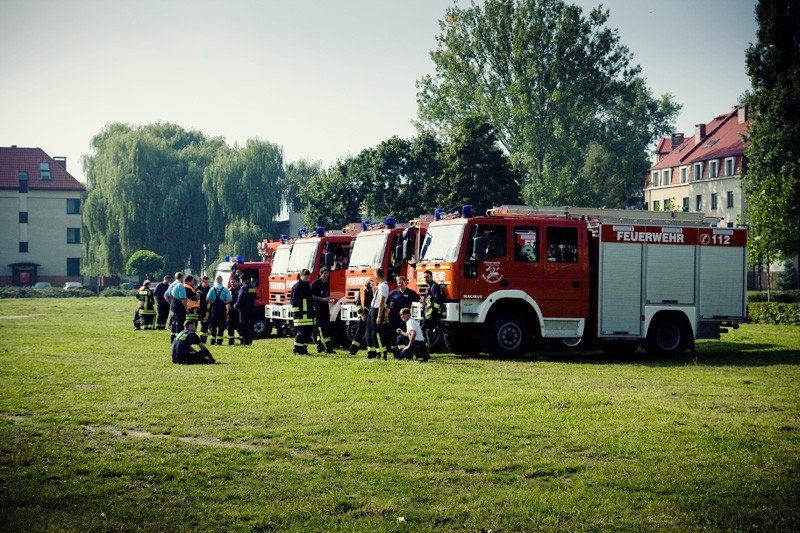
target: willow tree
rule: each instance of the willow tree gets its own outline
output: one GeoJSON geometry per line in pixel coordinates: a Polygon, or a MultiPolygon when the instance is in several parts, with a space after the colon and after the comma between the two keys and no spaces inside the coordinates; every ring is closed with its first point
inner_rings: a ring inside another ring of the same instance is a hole
{"type": "MultiPolygon", "coordinates": [[[[246,226],[251,234],[257,237],[251,245],[254,250],[259,240],[275,235],[277,216],[281,210],[283,198],[283,152],[280,146],[263,141],[249,139],[244,147],[224,147],[219,150],[212,164],[205,169],[202,184],[202,189],[209,212],[213,235],[219,243],[220,255],[230,254],[234,247],[241,246],[242,242],[229,242],[227,236],[235,234],[232,226],[246,226]]],[[[250,255],[249,245],[246,250],[236,250],[235,254],[250,255]]]]}
{"type": "Polygon", "coordinates": [[[446,132],[471,116],[481,116],[490,124],[519,174],[525,177],[526,200],[538,203],[571,203],[572,197],[563,191],[584,191],[586,160],[593,145],[616,157],[633,157],[635,161],[615,168],[603,167],[621,175],[610,183],[622,182],[619,193],[610,195],[628,201],[627,187],[634,182],[640,186],[643,172],[641,161],[647,158],[647,146],[660,135],[667,133],[678,109],[668,96],[654,101],[644,86],[630,52],[620,41],[617,31],[605,26],[610,13],[598,7],[584,16],[582,9],[559,0],[487,0],[482,6],[450,7],[440,24],[441,32],[437,37],[437,48],[431,52],[436,74],[418,80],[419,126],[446,132]]]}
{"type": "Polygon", "coordinates": [[[152,250],[163,256],[168,270],[183,268],[188,262],[196,268],[200,266],[203,244],[208,240],[206,202],[202,199],[201,190],[203,169],[212,159],[218,147],[223,144],[221,139],[210,139],[201,133],[187,131],[177,125],[161,123],[139,126],[116,123],[107,125],[91,142],[92,154],[85,156],[83,160],[87,183],[87,192],[83,210],[86,238],[84,244],[83,272],[90,275],[120,274],[124,272],[126,259],[139,249],[152,250]]]}

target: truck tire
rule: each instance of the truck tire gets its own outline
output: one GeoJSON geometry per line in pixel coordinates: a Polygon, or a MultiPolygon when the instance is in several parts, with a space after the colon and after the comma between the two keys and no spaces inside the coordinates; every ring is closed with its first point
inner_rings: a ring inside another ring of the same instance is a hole
{"type": "Polygon", "coordinates": [[[444,334],[440,327],[434,327],[429,329],[427,333],[429,338],[427,339],[430,352],[433,353],[437,353],[442,352],[445,347],[444,334]]]}
{"type": "Polygon", "coordinates": [[[530,334],[530,330],[528,325],[523,319],[511,314],[501,314],[492,320],[485,334],[485,342],[486,348],[491,355],[505,357],[519,355],[525,352],[527,347],[530,334]]]}
{"type": "Polygon", "coordinates": [[[270,321],[263,317],[255,318],[252,326],[252,330],[253,338],[263,338],[268,337],[272,330],[272,325],[270,321]]]}
{"type": "Polygon", "coordinates": [[[675,356],[684,352],[689,344],[690,340],[688,331],[685,322],[681,317],[674,315],[666,315],[664,316],[658,316],[651,322],[645,344],[646,350],[650,355],[659,356],[675,356]]]}
{"type": "Polygon", "coordinates": [[[352,343],[358,328],[358,321],[352,321],[347,323],[346,330],[347,339],[348,343],[352,343]]]}

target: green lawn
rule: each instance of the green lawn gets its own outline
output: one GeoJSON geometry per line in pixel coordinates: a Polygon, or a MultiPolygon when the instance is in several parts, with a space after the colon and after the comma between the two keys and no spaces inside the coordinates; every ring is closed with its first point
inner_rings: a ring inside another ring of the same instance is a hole
{"type": "Polygon", "coordinates": [[[368,360],[362,356],[292,356],[290,339],[264,339],[246,347],[214,347],[219,365],[186,367],[170,364],[168,334],[132,330],[133,298],[0,300],[0,531],[182,530],[187,531],[500,531],[651,530],[660,531],[733,530],[796,531],[800,529],[800,327],[745,326],[718,341],[698,342],[697,352],[674,359],[608,357],[596,352],[538,354],[515,360],[437,354],[430,363],[368,360]]]}

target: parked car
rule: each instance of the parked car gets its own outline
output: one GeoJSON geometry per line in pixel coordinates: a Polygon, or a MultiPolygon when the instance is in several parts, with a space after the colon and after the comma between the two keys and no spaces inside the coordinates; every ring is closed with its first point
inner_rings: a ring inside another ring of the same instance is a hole
{"type": "Polygon", "coordinates": [[[42,290],[47,289],[52,287],[51,283],[49,282],[38,282],[32,287],[36,290],[42,290]]]}
{"type": "Polygon", "coordinates": [[[66,290],[75,289],[79,289],[83,287],[83,285],[79,282],[70,281],[65,283],[64,288],[66,290]]]}

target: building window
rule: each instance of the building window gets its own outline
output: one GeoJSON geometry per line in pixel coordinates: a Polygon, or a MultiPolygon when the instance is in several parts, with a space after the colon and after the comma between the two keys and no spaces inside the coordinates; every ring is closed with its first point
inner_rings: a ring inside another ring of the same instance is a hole
{"type": "Polygon", "coordinates": [[[45,180],[47,181],[51,180],[50,167],[49,162],[42,162],[39,164],[40,176],[41,180],[45,180]]]}
{"type": "Polygon", "coordinates": [[[67,258],[67,276],[80,276],[80,258],[67,258]]]}
{"type": "Polygon", "coordinates": [[[718,177],[719,173],[718,174],[719,161],[715,160],[713,160],[708,163],[710,163],[709,170],[709,178],[714,178],[718,177]]]}
{"type": "Polygon", "coordinates": [[[28,242],[26,241],[20,241],[19,244],[19,252],[22,253],[28,253],[29,251],[28,242]]]}
{"type": "Polygon", "coordinates": [[[727,227],[732,228],[734,227],[734,223],[732,222],[728,222],[727,225],[727,227]]]}
{"type": "Polygon", "coordinates": [[[659,185],[659,177],[660,173],[656,171],[652,173],[651,186],[654,187],[658,187],[659,185]]]}
{"type": "Polygon", "coordinates": [[[702,178],[702,163],[695,163],[693,166],[693,176],[695,181],[703,179],[702,178]]]}
{"type": "Polygon", "coordinates": [[[671,169],[665,169],[662,173],[662,185],[666,186],[671,184],[671,169]]]}
{"type": "Polygon", "coordinates": [[[28,212],[22,211],[20,212],[19,213],[19,223],[28,223],[28,212]]]}
{"type": "Polygon", "coordinates": [[[717,193],[712,193],[711,196],[711,209],[713,210],[717,209],[717,193]]]}
{"type": "Polygon", "coordinates": [[[680,168],[680,182],[683,183],[687,183],[688,168],[685,166],[680,168]]]}
{"type": "Polygon", "coordinates": [[[727,192],[727,207],[729,208],[733,208],[734,206],[734,194],[732,191],[728,191],[730,192],[727,192]]]}
{"type": "Polygon", "coordinates": [[[67,244],[80,244],[80,228],[67,228],[67,244]]]}
{"type": "Polygon", "coordinates": [[[735,158],[726,158],[725,161],[725,176],[732,176],[734,175],[735,167],[735,158]]]}
{"type": "Polygon", "coordinates": [[[688,212],[689,210],[689,197],[684,197],[683,200],[683,204],[682,208],[683,212],[688,212]]]}
{"type": "Polygon", "coordinates": [[[81,199],[67,199],[67,209],[66,214],[80,214],[80,207],[81,199]]]}
{"type": "Polygon", "coordinates": [[[659,211],[660,209],[660,202],[659,200],[655,200],[654,202],[653,200],[653,210],[655,211],[659,211]]]}
{"type": "Polygon", "coordinates": [[[27,172],[21,171],[18,173],[19,183],[19,193],[28,193],[28,177],[27,172]]]}
{"type": "Polygon", "coordinates": [[[700,212],[701,210],[702,212],[702,195],[696,195],[696,211],[700,212]]]}

